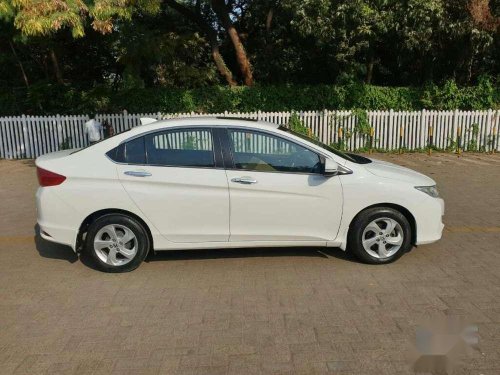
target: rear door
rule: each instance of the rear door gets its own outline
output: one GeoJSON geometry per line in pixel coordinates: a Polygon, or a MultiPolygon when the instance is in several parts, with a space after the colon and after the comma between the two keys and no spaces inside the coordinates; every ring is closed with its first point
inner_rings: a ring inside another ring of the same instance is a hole
{"type": "Polygon", "coordinates": [[[342,214],[342,189],[338,176],[326,177],[322,174],[321,156],[314,151],[295,142],[266,131],[258,131],[245,128],[229,128],[224,139],[224,148],[230,150],[232,164],[227,171],[230,195],[231,229],[230,241],[312,241],[333,240],[337,234],[342,214]]]}
{"type": "Polygon", "coordinates": [[[122,145],[118,150],[124,163],[118,165],[119,178],[131,198],[148,219],[152,222],[167,239],[174,242],[190,242],[197,243],[215,241],[229,241],[229,196],[227,179],[222,164],[222,159],[218,139],[214,138],[211,128],[194,127],[190,128],[182,127],[151,133],[129,141],[122,145]]]}

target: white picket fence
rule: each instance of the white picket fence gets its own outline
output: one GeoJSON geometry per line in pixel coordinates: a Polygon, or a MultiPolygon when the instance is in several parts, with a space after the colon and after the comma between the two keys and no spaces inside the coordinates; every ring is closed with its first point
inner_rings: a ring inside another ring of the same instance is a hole
{"type": "MultiPolygon", "coordinates": [[[[500,111],[496,110],[478,111],[391,111],[368,111],[368,121],[373,130],[373,148],[387,151],[400,149],[416,150],[428,147],[431,133],[433,146],[439,149],[455,147],[459,135],[462,150],[500,151],[499,139],[500,111]]],[[[84,129],[84,123],[89,120],[89,115],[22,116],[0,118],[0,158],[14,159],[19,158],[32,158],[64,148],[74,148],[87,146],[88,142],[84,129]]],[[[341,144],[345,149],[353,151],[361,149],[369,144],[370,136],[356,131],[357,117],[350,111],[335,111],[324,110],[318,111],[295,112],[306,126],[325,144],[341,144]]],[[[140,118],[149,117],[160,119],[194,116],[215,116],[253,118],[286,125],[290,118],[292,112],[268,112],[201,114],[191,113],[167,114],[130,114],[125,113],[100,115],[96,118],[100,121],[106,120],[110,122],[118,133],[140,124],[140,118]]]]}

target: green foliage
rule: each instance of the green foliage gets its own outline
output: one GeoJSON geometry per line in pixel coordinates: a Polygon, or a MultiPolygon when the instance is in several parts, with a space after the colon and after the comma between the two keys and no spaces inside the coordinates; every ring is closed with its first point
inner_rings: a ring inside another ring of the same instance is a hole
{"type": "Polygon", "coordinates": [[[12,92],[4,91],[0,94],[0,115],[31,114],[73,114],[103,112],[118,112],[125,109],[131,113],[161,112],[166,113],[189,112],[206,113],[264,111],[277,111],[353,109],[358,118],[356,130],[363,134],[369,134],[369,124],[366,115],[366,110],[419,110],[423,108],[440,110],[451,109],[478,110],[500,108],[500,87],[487,79],[475,86],[459,87],[451,82],[442,86],[432,85],[423,88],[403,87],[394,88],[352,84],[344,86],[314,85],[294,85],[238,87],[211,86],[189,89],[165,87],[121,90],[114,90],[106,85],[96,85],[93,89],[81,90],[63,85],[57,85],[45,82],[30,86],[29,91],[19,89],[12,92]]]}
{"type": "Polygon", "coordinates": [[[358,133],[364,135],[368,135],[370,134],[371,126],[368,119],[368,115],[366,110],[358,109],[354,109],[352,112],[352,117],[353,115],[357,119],[356,124],[354,130],[358,133]]]}
{"type": "Polygon", "coordinates": [[[341,139],[340,139],[336,142],[332,143],[330,146],[341,151],[347,151],[347,144],[344,138],[343,138],[341,139]]]}
{"type": "Polygon", "coordinates": [[[191,135],[188,135],[184,141],[182,145],[182,149],[185,150],[198,150],[198,141],[196,137],[191,135]]]}
{"type": "MultiPolygon", "coordinates": [[[[499,102],[492,100],[491,93],[496,90],[493,80],[481,79],[482,74],[498,78],[500,66],[498,35],[499,1],[443,0],[291,0],[283,1],[239,0],[225,2],[234,24],[248,54],[256,82],[266,88],[267,92],[256,90],[236,94],[224,92],[217,100],[229,100],[233,107],[241,108],[257,100],[265,100],[268,107],[279,107],[285,102],[295,108],[322,107],[317,105],[308,105],[316,96],[289,98],[289,92],[281,88],[286,85],[325,85],[323,101],[331,108],[415,108],[415,96],[423,102],[417,104],[428,108],[489,107],[499,102]],[[475,85],[470,93],[463,85],[475,85]],[[365,86],[359,82],[372,83],[378,86],[365,86]],[[385,93],[380,86],[391,86],[385,93]]],[[[0,87],[20,87],[52,82],[62,82],[79,90],[106,83],[116,89],[156,88],[161,87],[194,88],[228,83],[220,72],[231,72],[235,83],[244,82],[230,36],[208,0],[0,0],[0,87]]],[[[200,107],[195,94],[190,108],[200,107]]]]}
{"type": "Polygon", "coordinates": [[[300,117],[296,112],[292,112],[288,123],[288,127],[293,131],[306,136],[309,136],[310,132],[310,129],[306,126],[303,123],[300,119],[300,117]]]}
{"type": "Polygon", "coordinates": [[[447,145],[445,149],[447,151],[456,151],[458,147],[458,143],[456,139],[454,138],[452,134],[450,134],[447,138],[447,145]]]}

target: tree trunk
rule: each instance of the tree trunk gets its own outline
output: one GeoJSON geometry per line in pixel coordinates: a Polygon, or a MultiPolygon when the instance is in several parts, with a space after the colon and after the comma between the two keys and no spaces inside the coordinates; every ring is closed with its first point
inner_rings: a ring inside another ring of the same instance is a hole
{"type": "Polygon", "coordinates": [[[221,54],[220,55],[219,47],[217,43],[211,43],[212,55],[212,57],[215,63],[220,74],[225,78],[227,83],[231,86],[235,86],[238,84],[237,83],[233,77],[232,73],[225,63],[225,62],[221,54]]]}
{"type": "Polygon", "coordinates": [[[51,48],[50,51],[50,56],[53,66],[53,67],[57,82],[60,84],[62,84],[64,83],[62,73],[59,65],[57,56],[54,50],[54,49],[51,48]]]}
{"type": "Polygon", "coordinates": [[[249,86],[253,85],[253,76],[251,64],[237,31],[229,16],[229,13],[224,0],[211,0],[212,6],[214,10],[229,36],[235,50],[236,57],[245,85],[249,86]]]}
{"type": "Polygon", "coordinates": [[[268,12],[266,18],[266,24],[265,22],[266,28],[266,33],[269,34],[271,29],[272,21],[274,12],[274,8],[272,7],[271,7],[268,12]]]}
{"type": "Polygon", "coordinates": [[[196,5],[197,13],[191,10],[185,6],[173,0],[167,0],[165,2],[178,12],[196,24],[207,37],[211,47],[211,54],[218,71],[225,79],[230,86],[235,86],[237,83],[231,71],[227,66],[222,55],[220,54],[219,45],[216,32],[203,18],[199,12],[200,8],[199,1],[196,5]]]}
{"type": "Polygon", "coordinates": [[[29,88],[29,83],[28,78],[24,69],[24,67],[21,61],[18,56],[13,44],[12,41],[8,41],[14,56],[19,66],[24,82],[27,88],[29,88]]]}
{"type": "Polygon", "coordinates": [[[253,81],[253,75],[251,65],[243,45],[241,41],[237,31],[235,27],[231,25],[232,26],[228,26],[227,31],[230,37],[236,52],[236,58],[242,74],[244,82],[246,86],[252,86],[254,82],[253,81]]]}

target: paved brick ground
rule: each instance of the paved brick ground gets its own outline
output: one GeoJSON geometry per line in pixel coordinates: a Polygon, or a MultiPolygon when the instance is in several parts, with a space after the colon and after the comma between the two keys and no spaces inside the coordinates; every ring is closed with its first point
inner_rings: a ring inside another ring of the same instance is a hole
{"type": "Polygon", "coordinates": [[[405,355],[414,341],[415,329],[422,317],[459,315],[478,325],[479,344],[456,370],[458,374],[500,374],[500,156],[468,155],[459,159],[452,155],[377,156],[422,171],[437,180],[447,206],[445,221],[447,229],[441,242],[415,249],[392,265],[374,266],[359,264],[339,250],[307,249],[272,249],[218,250],[164,253],[150,259],[135,272],[116,275],[100,273],[83,264],[68,248],[47,243],[34,236],[34,196],[36,181],[32,161],[0,161],[0,374],[271,374],[411,374],[405,355]]]}

